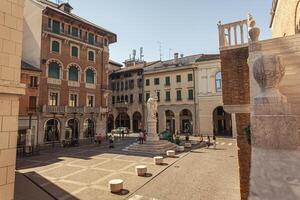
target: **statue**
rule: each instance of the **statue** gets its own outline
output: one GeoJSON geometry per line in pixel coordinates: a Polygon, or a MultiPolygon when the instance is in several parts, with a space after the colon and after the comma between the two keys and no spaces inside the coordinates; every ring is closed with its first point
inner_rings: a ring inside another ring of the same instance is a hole
{"type": "Polygon", "coordinates": [[[147,119],[148,121],[157,120],[156,118],[157,108],[157,96],[155,95],[150,95],[152,96],[148,99],[147,104],[147,113],[148,111],[147,119]]]}
{"type": "Polygon", "coordinates": [[[258,42],[260,33],[260,29],[257,27],[255,27],[256,23],[251,14],[249,12],[248,17],[248,31],[250,38],[251,41],[254,42],[258,42]]]}

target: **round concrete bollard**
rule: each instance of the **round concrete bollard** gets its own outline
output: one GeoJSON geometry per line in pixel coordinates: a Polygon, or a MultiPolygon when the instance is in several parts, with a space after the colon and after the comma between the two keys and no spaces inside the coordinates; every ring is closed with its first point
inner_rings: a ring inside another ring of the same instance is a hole
{"type": "Polygon", "coordinates": [[[163,157],[161,156],[157,156],[153,158],[154,163],[155,165],[159,165],[163,164],[163,157]]]}
{"type": "Polygon", "coordinates": [[[136,174],[139,176],[145,176],[147,172],[147,166],[143,165],[140,165],[135,167],[136,171],[136,174]]]}
{"type": "Polygon", "coordinates": [[[191,148],[192,146],[192,144],[190,143],[185,143],[185,147],[187,148],[191,148]]]}
{"type": "Polygon", "coordinates": [[[117,193],[121,191],[122,189],[123,191],[123,180],[119,179],[112,179],[114,180],[110,180],[109,183],[109,187],[111,192],[113,193],[117,193]]]}
{"type": "Polygon", "coordinates": [[[185,148],[184,146],[178,146],[177,149],[178,152],[184,152],[185,148]]]}
{"type": "Polygon", "coordinates": [[[170,157],[174,157],[175,155],[175,151],[173,150],[168,150],[166,153],[167,156],[170,157]]]}

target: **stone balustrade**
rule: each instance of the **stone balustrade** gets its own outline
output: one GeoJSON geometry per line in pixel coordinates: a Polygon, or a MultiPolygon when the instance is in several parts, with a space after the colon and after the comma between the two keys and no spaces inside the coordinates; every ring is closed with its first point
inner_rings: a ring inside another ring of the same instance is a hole
{"type": "Polygon", "coordinates": [[[65,114],[65,113],[72,114],[74,113],[79,114],[87,114],[92,113],[96,114],[105,113],[107,110],[107,108],[93,107],[86,107],[88,106],[82,107],[78,107],[60,106],[55,106],[43,105],[42,110],[43,113],[48,113],[65,114]]]}
{"type": "Polygon", "coordinates": [[[221,21],[218,25],[219,33],[219,43],[220,49],[222,49],[231,47],[240,47],[248,44],[248,35],[247,37],[248,31],[247,20],[241,20],[243,21],[238,21],[226,24],[221,24],[221,21]]]}

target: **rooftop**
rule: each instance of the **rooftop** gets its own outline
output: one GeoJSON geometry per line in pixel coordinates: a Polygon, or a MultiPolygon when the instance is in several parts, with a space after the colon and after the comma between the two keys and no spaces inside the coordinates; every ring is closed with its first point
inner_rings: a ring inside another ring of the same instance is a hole
{"type": "Polygon", "coordinates": [[[41,72],[42,71],[38,68],[22,60],[21,63],[21,70],[33,71],[37,72],[41,72]]]}

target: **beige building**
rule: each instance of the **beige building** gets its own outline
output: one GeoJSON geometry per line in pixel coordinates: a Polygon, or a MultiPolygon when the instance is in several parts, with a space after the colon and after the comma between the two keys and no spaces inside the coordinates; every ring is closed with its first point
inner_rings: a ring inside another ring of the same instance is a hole
{"type": "Polygon", "coordinates": [[[24,4],[23,0],[18,1],[2,0],[0,3],[0,200],[10,200],[14,199],[15,166],[16,160],[16,149],[18,125],[19,103],[19,96],[25,94],[25,86],[20,84],[21,60],[22,43],[23,23],[23,8],[24,4]]]}
{"type": "Polygon", "coordinates": [[[179,58],[177,52],[172,60],[158,62],[149,66],[144,69],[144,96],[146,101],[152,95],[157,95],[158,99],[158,132],[162,132],[166,130],[170,130],[174,133],[177,131],[182,134],[187,132],[195,134],[208,134],[212,135],[214,132],[214,120],[213,113],[217,111],[218,106],[222,106],[221,86],[220,65],[220,61],[218,55],[207,55],[201,54],[183,57],[183,55],[179,58]],[[216,88],[216,76],[218,79],[218,88],[216,88]]]}
{"type": "MultiPolygon", "coordinates": [[[[107,132],[119,127],[127,127],[131,132],[136,132],[140,129],[144,129],[144,119],[143,90],[143,69],[146,65],[146,62],[134,59],[130,59],[132,60],[125,61],[125,66],[117,70],[110,74],[109,78],[109,82],[111,93],[109,103],[109,113],[107,121],[107,132]]],[[[116,68],[111,65],[111,69],[116,68]]]]}
{"type": "Polygon", "coordinates": [[[234,136],[235,138],[236,132],[232,129],[232,124],[231,115],[225,112],[223,108],[222,93],[222,84],[221,67],[221,63],[219,55],[211,55],[207,56],[202,56],[201,58],[197,59],[194,65],[196,69],[196,87],[197,105],[198,123],[199,129],[201,134],[206,135],[229,136],[234,136]]]}
{"type": "Polygon", "coordinates": [[[273,0],[273,4],[272,8],[271,19],[270,27],[272,31],[272,34],[273,38],[286,36],[295,35],[296,33],[300,33],[300,1],[298,0],[273,0]]]}

